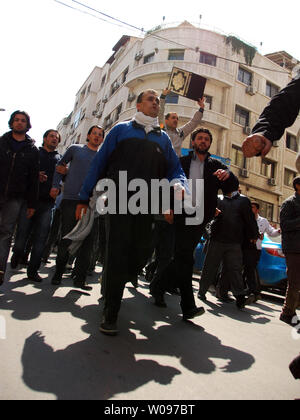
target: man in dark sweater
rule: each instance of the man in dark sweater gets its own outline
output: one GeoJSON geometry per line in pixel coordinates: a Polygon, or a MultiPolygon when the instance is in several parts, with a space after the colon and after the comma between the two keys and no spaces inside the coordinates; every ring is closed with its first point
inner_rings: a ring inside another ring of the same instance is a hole
{"type": "Polygon", "coordinates": [[[38,196],[39,172],[39,150],[34,146],[34,142],[26,133],[31,129],[30,118],[26,112],[17,110],[10,116],[9,125],[11,131],[3,135],[0,139],[0,244],[0,285],[3,283],[5,274],[10,247],[12,237],[22,204],[26,201],[26,214],[29,219],[33,216],[36,208],[38,196]]]}
{"type": "Polygon", "coordinates": [[[255,297],[251,296],[246,300],[245,287],[242,276],[243,257],[242,250],[242,244],[245,237],[254,242],[258,239],[259,235],[257,224],[251,208],[251,202],[247,197],[240,195],[238,191],[239,182],[235,176],[223,184],[222,189],[225,196],[218,200],[218,209],[220,212],[211,225],[211,236],[204,262],[200,284],[199,298],[206,301],[205,295],[210,285],[214,282],[217,272],[222,261],[227,278],[230,278],[230,283],[231,289],[236,299],[237,308],[242,308],[247,304],[254,302],[255,297]]]}
{"type": "Polygon", "coordinates": [[[56,150],[60,140],[60,134],[55,130],[50,129],[46,131],[43,137],[43,145],[39,151],[40,155],[39,190],[39,197],[36,212],[32,218],[28,219],[26,215],[26,204],[22,207],[19,218],[18,225],[11,263],[12,268],[16,268],[23,257],[28,239],[32,235],[32,242],[31,257],[27,271],[28,279],[35,282],[40,282],[41,278],[38,273],[40,266],[43,252],[49,233],[55,201],[50,195],[55,168],[61,156],[56,150]]]}
{"type": "Polygon", "coordinates": [[[300,322],[296,315],[296,310],[298,306],[300,290],[300,278],[299,274],[300,256],[300,177],[296,177],[293,182],[295,194],[287,199],[282,205],[280,212],[280,221],[282,233],[282,248],[286,257],[287,267],[288,287],[284,306],[280,318],[280,320],[290,325],[298,325],[300,322]]]}

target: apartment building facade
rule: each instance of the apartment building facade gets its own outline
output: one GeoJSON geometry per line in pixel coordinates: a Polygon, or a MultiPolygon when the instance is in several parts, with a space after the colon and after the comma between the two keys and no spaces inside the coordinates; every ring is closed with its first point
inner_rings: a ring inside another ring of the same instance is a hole
{"type": "MultiPolygon", "coordinates": [[[[160,92],[167,87],[170,75],[174,66],[199,74],[207,78],[205,93],[207,102],[202,125],[211,130],[214,138],[211,151],[215,155],[230,159],[232,171],[239,177],[242,193],[260,202],[263,214],[271,221],[278,222],[280,204],[293,193],[291,181],[296,174],[295,164],[298,148],[297,136],[300,131],[300,118],[287,130],[283,137],[274,147],[266,159],[257,158],[245,159],[240,148],[242,143],[271,97],[291,80],[291,69],[298,61],[283,52],[274,53],[268,57],[256,52],[250,67],[245,48],[238,51],[234,42],[228,42],[229,38],[216,32],[196,27],[185,21],[178,26],[172,27],[160,27],[141,38],[123,36],[114,47],[112,55],[102,68],[96,67],[77,93],[74,108],[70,115],[61,121],[58,127],[63,140],[60,146],[61,153],[73,143],[84,143],[89,127],[94,124],[100,124],[108,131],[118,122],[131,119],[136,111],[136,98],[141,91],[151,88],[160,92]]],[[[167,97],[166,112],[178,112],[180,125],[185,124],[193,115],[198,106],[196,102],[183,97],[172,94],[167,97]]],[[[191,139],[187,138],[183,144],[183,148],[189,148],[191,139]]]]}

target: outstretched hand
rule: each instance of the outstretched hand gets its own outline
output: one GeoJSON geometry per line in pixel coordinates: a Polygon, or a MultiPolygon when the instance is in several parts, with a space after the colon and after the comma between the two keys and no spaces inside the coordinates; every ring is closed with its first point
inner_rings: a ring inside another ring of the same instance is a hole
{"type": "Polygon", "coordinates": [[[243,152],[245,157],[249,157],[248,158],[260,155],[264,157],[268,154],[272,147],[272,142],[261,134],[257,133],[259,134],[254,134],[247,137],[244,141],[242,147],[243,152]]]}

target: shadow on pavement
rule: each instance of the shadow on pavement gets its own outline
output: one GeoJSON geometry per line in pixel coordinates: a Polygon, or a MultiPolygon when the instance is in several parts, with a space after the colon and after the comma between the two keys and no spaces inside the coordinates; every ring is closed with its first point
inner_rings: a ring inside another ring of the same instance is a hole
{"type": "MultiPolygon", "coordinates": [[[[82,307],[76,303],[81,294],[74,290],[69,291],[65,296],[53,296],[56,289],[49,284],[36,285],[37,293],[29,294],[16,290],[28,283],[22,280],[9,284],[7,294],[0,296],[0,309],[12,311],[12,317],[18,320],[34,320],[42,313],[63,313],[68,312],[74,317],[84,321],[82,330],[89,335],[86,339],[70,345],[64,349],[55,351],[48,343],[42,332],[37,331],[26,339],[22,354],[23,378],[26,385],[35,391],[54,394],[59,400],[106,400],[137,389],[152,381],[165,385],[170,384],[174,378],[186,369],[196,374],[210,374],[218,369],[211,359],[224,359],[224,365],[221,369],[225,372],[237,372],[249,369],[255,361],[252,355],[232,347],[226,346],[215,336],[206,332],[202,327],[192,322],[182,322],[179,313],[179,297],[173,296],[168,298],[168,309],[162,309],[155,307],[144,294],[132,288],[128,289],[131,295],[123,300],[119,321],[120,335],[116,337],[108,337],[101,334],[98,329],[102,304],[92,304],[82,307]]],[[[60,335],[60,326],[58,322],[56,334],[60,335]]]]}

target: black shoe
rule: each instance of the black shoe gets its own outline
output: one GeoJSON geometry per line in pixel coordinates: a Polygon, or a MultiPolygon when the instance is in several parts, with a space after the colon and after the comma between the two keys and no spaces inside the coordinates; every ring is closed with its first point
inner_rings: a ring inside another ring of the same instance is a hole
{"type": "Polygon", "coordinates": [[[180,295],[180,292],[178,288],[174,287],[175,288],[170,288],[166,290],[166,292],[172,295],[180,295]]]}
{"type": "Polygon", "coordinates": [[[115,336],[118,334],[119,330],[118,330],[116,322],[109,322],[104,317],[100,325],[100,330],[103,334],[111,336],[115,336]]]}
{"type": "Polygon", "coordinates": [[[294,327],[300,324],[300,319],[296,317],[298,316],[295,314],[291,316],[283,314],[282,312],[279,319],[283,322],[293,327],[294,327]]]}
{"type": "Polygon", "coordinates": [[[43,281],[42,277],[40,277],[38,273],[33,273],[35,274],[27,274],[28,278],[28,280],[36,283],[41,283],[43,281]]]}
{"type": "Polygon", "coordinates": [[[250,305],[254,303],[255,302],[255,298],[254,294],[250,294],[247,298],[244,295],[240,295],[236,297],[236,305],[238,309],[243,309],[246,305],[250,305]]]}
{"type": "Polygon", "coordinates": [[[234,302],[234,299],[229,297],[230,296],[221,296],[217,298],[219,299],[218,300],[224,303],[230,303],[234,302]]]}
{"type": "Polygon", "coordinates": [[[14,253],[13,254],[11,258],[11,267],[12,269],[16,269],[17,268],[19,263],[20,263],[20,258],[18,254],[14,253]]]}
{"type": "Polygon", "coordinates": [[[74,283],[73,283],[75,288],[79,288],[85,291],[91,291],[93,288],[84,283],[74,281],[74,283]]]}
{"type": "Polygon", "coordinates": [[[5,273],[4,272],[0,272],[0,286],[4,283],[4,279],[5,273]]]}
{"type": "Polygon", "coordinates": [[[55,272],[55,273],[52,279],[51,284],[54,285],[60,285],[62,281],[62,275],[59,273],[55,272]]]}
{"type": "Polygon", "coordinates": [[[183,319],[184,321],[192,319],[198,316],[200,316],[204,314],[205,313],[205,309],[203,307],[199,307],[199,308],[196,307],[188,311],[183,313],[183,319]]]}
{"type": "Polygon", "coordinates": [[[201,301],[206,302],[207,301],[206,294],[201,293],[199,292],[197,296],[198,296],[198,297],[201,301]]]}
{"type": "Polygon", "coordinates": [[[163,308],[167,308],[167,305],[164,299],[164,296],[162,295],[153,295],[155,307],[156,306],[163,308]]]}

